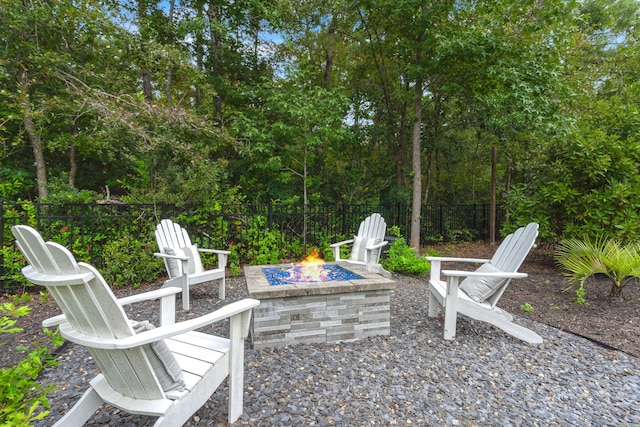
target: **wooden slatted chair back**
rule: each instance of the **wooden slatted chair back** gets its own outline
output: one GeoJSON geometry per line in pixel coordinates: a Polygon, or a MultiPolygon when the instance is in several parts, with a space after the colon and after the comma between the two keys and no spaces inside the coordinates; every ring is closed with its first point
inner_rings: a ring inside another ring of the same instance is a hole
{"type": "Polygon", "coordinates": [[[168,219],[163,219],[156,228],[156,236],[158,243],[163,245],[160,247],[178,248],[182,248],[192,244],[188,232],[179,225],[180,224],[175,223],[168,219]]]}
{"type": "MultiPolygon", "coordinates": [[[[496,268],[501,271],[510,273],[517,272],[533,246],[538,235],[539,224],[535,223],[529,223],[526,227],[522,227],[506,237],[499,246],[490,262],[496,268]]],[[[510,282],[510,279],[505,279],[502,285],[486,300],[494,308],[510,282]]]]}
{"type": "Polygon", "coordinates": [[[23,273],[28,280],[35,284],[45,286],[60,308],[68,323],[60,324],[61,334],[85,335],[86,346],[111,387],[124,395],[132,398],[163,399],[165,395],[144,352],[143,347],[125,350],[116,350],[91,347],[90,340],[118,339],[133,336],[135,332],[124,311],[102,276],[96,269],[85,263],[77,263],[74,257],[65,247],[53,242],[45,242],[37,231],[28,226],[18,225],[11,228],[18,246],[29,264],[23,268],[23,273]]]}
{"type": "MultiPolygon", "coordinates": [[[[384,241],[386,232],[387,225],[383,217],[378,213],[374,213],[362,221],[359,227],[357,237],[368,239],[375,239],[379,242],[384,241]]],[[[381,249],[376,249],[372,254],[373,262],[377,263],[380,257],[381,249]]]]}
{"type": "Polygon", "coordinates": [[[525,227],[521,227],[504,239],[491,260],[492,265],[501,271],[506,272],[517,272],[533,246],[538,235],[539,224],[535,223],[530,223],[525,227]]]}
{"type": "MultiPolygon", "coordinates": [[[[204,271],[199,253],[195,248],[187,254],[182,250],[187,247],[193,246],[187,231],[178,224],[168,219],[164,219],[157,225],[155,233],[157,243],[161,253],[166,254],[169,249],[173,251],[170,255],[180,254],[192,258],[191,264],[193,269],[192,273],[200,273],[204,271]]],[[[163,258],[164,263],[170,278],[175,278],[182,275],[182,265],[174,260],[163,258]],[[175,263],[175,268],[170,265],[175,263]]]]}
{"type": "Polygon", "coordinates": [[[374,213],[361,222],[358,232],[358,236],[362,237],[384,239],[386,231],[386,223],[383,217],[378,213],[374,213]]]}

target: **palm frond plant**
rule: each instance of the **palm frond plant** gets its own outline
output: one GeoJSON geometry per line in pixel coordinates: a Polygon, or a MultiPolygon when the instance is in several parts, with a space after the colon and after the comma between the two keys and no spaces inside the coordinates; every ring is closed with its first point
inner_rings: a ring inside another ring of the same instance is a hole
{"type": "Polygon", "coordinates": [[[558,245],[555,252],[556,261],[570,281],[579,285],[576,292],[578,302],[584,302],[584,284],[587,279],[598,274],[602,274],[608,277],[612,283],[610,297],[624,297],[623,291],[626,286],[640,278],[640,243],[630,243],[624,244],[614,238],[598,236],[592,240],[588,237],[583,240],[575,238],[564,239],[558,245]]]}

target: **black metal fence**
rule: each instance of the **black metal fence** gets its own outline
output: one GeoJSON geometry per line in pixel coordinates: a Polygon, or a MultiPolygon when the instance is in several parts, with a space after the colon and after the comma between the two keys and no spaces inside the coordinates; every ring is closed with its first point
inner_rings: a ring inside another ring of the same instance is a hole
{"type": "MultiPolygon", "coordinates": [[[[163,204],[75,204],[57,205],[34,203],[13,203],[1,202],[2,212],[0,219],[0,239],[3,247],[14,245],[10,227],[15,224],[29,224],[37,228],[45,239],[52,239],[73,249],[79,259],[90,260],[98,267],[101,263],[95,259],[99,249],[116,236],[122,236],[124,229],[131,238],[155,244],[153,230],[160,219],[171,218],[186,227],[194,240],[204,247],[228,248],[248,240],[258,241],[273,231],[279,232],[281,245],[296,242],[305,246],[317,246],[338,241],[356,233],[360,222],[373,212],[380,212],[390,227],[397,226],[402,236],[409,238],[412,206],[404,204],[388,206],[353,204],[318,205],[284,204],[259,204],[221,205],[211,212],[185,209],[163,204]]],[[[475,204],[471,205],[426,205],[422,207],[421,230],[421,240],[422,244],[464,240],[487,239],[489,235],[489,205],[475,204]]],[[[503,216],[498,209],[498,230],[503,216]]],[[[0,269],[4,267],[4,260],[0,260],[0,269]]],[[[5,274],[0,270],[0,278],[5,274]]]]}

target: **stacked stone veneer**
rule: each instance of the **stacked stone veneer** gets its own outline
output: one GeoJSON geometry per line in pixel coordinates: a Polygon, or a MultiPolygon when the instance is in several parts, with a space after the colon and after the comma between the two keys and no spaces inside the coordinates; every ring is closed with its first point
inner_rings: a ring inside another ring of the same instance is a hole
{"type": "Polygon", "coordinates": [[[262,271],[262,266],[245,267],[249,296],[261,300],[261,305],[253,310],[252,341],[254,348],[279,347],[302,343],[326,343],[355,340],[376,335],[390,335],[390,290],[395,288],[395,284],[392,280],[367,271],[359,267],[340,264],[360,275],[363,279],[317,283],[304,283],[270,286],[262,271]]]}

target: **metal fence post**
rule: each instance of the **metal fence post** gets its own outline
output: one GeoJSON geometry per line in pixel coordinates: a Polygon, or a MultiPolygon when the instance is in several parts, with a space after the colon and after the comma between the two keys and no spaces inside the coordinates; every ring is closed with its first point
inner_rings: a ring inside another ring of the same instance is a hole
{"type": "Polygon", "coordinates": [[[342,206],[342,232],[343,236],[347,236],[348,229],[347,226],[347,216],[348,212],[347,211],[347,205],[343,201],[342,206]]]}

